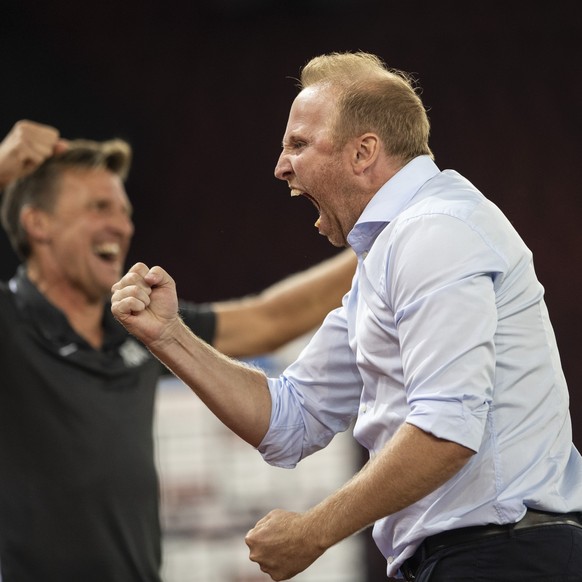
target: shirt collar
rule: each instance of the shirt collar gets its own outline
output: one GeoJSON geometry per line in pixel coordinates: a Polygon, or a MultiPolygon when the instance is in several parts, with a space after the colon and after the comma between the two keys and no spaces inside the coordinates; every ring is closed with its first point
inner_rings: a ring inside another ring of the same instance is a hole
{"type": "Polygon", "coordinates": [[[393,177],[380,188],[367,205],[353,228],[348,235],[348,242],[357,254],[368,251],[379,232],[405,209],[423,185],[429,180],[441,172],[429,155],[423,155],[415,158],[398,171],[393,177]]]}
{"type": "MultiPolygon", "coordinates": [[[[48,301],[27,276],[25,266],[19,266],[15,275],[9,282],[9,288],[14,296],[16,304],[23,317],[38,329],[42,336],[51,342],[59,345],[82,344],[86,343],[71,327],[64,313],[48,301]]],[[[103,325],[105,334],[103,348],[108,346],[119,345],[127,339],[127,334],[121,325],[116,322],[109,310],[105,308],[103,318],[103,325]]]]}

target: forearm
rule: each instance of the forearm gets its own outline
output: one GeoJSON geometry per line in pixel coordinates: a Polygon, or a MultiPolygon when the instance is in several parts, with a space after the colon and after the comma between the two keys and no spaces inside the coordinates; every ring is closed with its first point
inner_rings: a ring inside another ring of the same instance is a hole
{"type": "Polygon", "coordinates": [[[234,361],[223,355],[195,336],[178,315],[178,302],[175,283],[165,270],[157,266],[150,268],[143,263],[138,262],[112,287],[111,310],[116,319],[178,377],[184,381],[222,422],[242,438],[257,448],[269,428],[271,409],[271,400],[266,377],[263,373],[234,361]]]}
{"type": "Polygon", "coordinates": [[[237,300],[215,303],[213,307],[217,315],[216,335],[213,344],[221,352],[238,357],[270,352],[317,327],[329,312],[340,306],[343,295],[349,290],[356,265],[355,255],[350,249],[303,272],[295,274],[268,288],[258,295],[237,300]]]}
{"type": "Polygon", "coordinates": [[[235,433],[255,447],[259,445],[269,427],[271,408],[271,400],[266,378],[262,372],[235,361],[221,354],[194,335],[180,320],[166,339],[152,343],[148,346],[151,352],[158,358],[178,377],[189,386],[216,416],[235,433]]]}
{"type": "Polygon", "coordinates": [[[382,451],[367,463],[365,467],[340,489],[307,512],[305,516],[310,527],[320,541],[322,549],[326,549],[343,539],[372,524],[377,520],[397,512],[420,500],[446,482],[460,470],[474,453],[458,444],[437,438],[409,424],[404,424],[382,451]]]}

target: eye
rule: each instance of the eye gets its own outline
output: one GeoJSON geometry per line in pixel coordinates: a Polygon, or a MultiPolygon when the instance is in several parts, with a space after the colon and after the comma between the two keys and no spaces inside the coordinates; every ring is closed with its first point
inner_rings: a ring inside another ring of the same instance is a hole
{"type": "Polygon", "coordinates": [[[306,146],[307,144],[305,141],[301,140],[294,140],[290,143],[289,148],[290,150],[295,151],[300,150],[306,146]]]}
{"type": "Polygon", "coordinates": [[[92,205],[93,209],[99,212],[105,212],[109,210],[110,206],[109,202],[106,200],[95,200],[92,205]]]}
{"type": "Polygon", "coordinates": [[[307,146],[307,142],[299,137],[290,137],[288,140],[283,142],[283,150],[289,152],[294,152],[302,149],[307,146]]]}

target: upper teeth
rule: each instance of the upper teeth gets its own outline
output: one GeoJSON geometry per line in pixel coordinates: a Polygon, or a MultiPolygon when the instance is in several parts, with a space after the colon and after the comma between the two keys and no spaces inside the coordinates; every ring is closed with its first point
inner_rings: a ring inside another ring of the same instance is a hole
{"type": "Polygon", "coordinates": [[[291,191],[291,195],[292,197],[297,196],[301,196],[303,192],[297,189],[292,188],[291,191]]]}
{"type": "Polygon", "coordinates": [[[102,243],[94,247],[95,251],[100,254],[115,255],[119,254],[120,250],[120,246],[118,243],[111,242],[107,243],[102,243]]]}

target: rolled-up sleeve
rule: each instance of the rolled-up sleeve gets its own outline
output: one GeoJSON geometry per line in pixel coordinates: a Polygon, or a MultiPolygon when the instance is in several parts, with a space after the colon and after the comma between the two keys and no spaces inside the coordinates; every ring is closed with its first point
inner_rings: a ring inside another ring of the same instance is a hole
{"type": "Polygon", "coordinates": [[[357,368],[354,355],[349,345],[347,328],[343,307],[330,314],[294,363],[289,366],[278,378],[270,378],[269,383],[272,405],[270,428],[258,448],[266,462],[276,466],[288,468],[294,467],[301,459],[326,446],[332,439],[334,435],[347,429],[357,414],[362,387],[362,381],[357,368]]]}
{"type": "Polygon", "coordinates": [[[407,260],[393,260],[398,267],[392,271],[392,297],[394,301],[409,412],[406,421],[440,438],[454,441],[475,451],[479,450],[485,430],[495,379],[495,350],[494,341],[497,319],[495,289],[495,277],[503,270],[503,262],[494,250],[477,233],[455,218],[432,215],[404,226],[392,258],[396,259],[399,249],[406,245],[407,260]],[[425,237],[414,236],[414,244],[409,244],[408,232],[415,235],[421,227],[425,237]]]}

